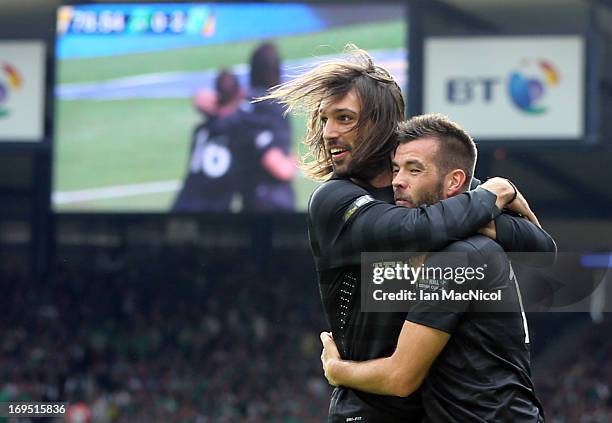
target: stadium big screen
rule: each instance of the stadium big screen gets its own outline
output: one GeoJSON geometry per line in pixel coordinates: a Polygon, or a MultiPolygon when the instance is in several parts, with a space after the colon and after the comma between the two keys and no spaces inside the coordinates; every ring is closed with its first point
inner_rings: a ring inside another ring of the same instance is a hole
{"type": "Polygon", "coordinates": [[[274,54],[279,58],[280,82],[305,71],[318,62],[340,54],[348,42],[367,50],[378,63],[388,68],[405,89],[407,67],[405,6],[397,3],[367,4],[196,3],[138,4],[73,5],[60,7],[57,14],[55,127],[53,207],[58,212],[201,212],[304,211],[314,183],[285,167],[304,151],[300,144],[307,125],[302,117],[283,119],[281,107],[269,104],[255,105],[248,101],[276,81],[274,77],[257,76],[256,68],[274,74],[274,54]]]}

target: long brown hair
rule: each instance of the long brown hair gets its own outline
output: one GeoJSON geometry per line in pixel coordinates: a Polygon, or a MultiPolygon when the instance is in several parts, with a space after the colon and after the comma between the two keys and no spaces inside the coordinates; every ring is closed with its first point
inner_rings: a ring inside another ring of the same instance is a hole
{"type": "Polygon", "coordinates": [[[323,126],[319,118],[319,106],[324,99],[339,99],[345,96],[350,90],[354,89],[361,103],[361,111],[356,128],[358,136],[353,150],[350,168],[350,176],[367,181],[383,171],[390,168],[390,156],[395,146],[396,124],[404,119],[404,101],[399,86],[387,70],[375,64],[367,52],[349,43],[345,48],[345,56],[341,59],[324,62],[313,69],[290,81],[275,87],[262,100],[273,100],[287,106],[286,112],[300,113],[309,116],[306,136],[303,142],[308,151],[300,160],[300,166],[307,175],[316,180],[325,180],[333,173],[331,157],[325,146],[323,138],[323,126]]]}

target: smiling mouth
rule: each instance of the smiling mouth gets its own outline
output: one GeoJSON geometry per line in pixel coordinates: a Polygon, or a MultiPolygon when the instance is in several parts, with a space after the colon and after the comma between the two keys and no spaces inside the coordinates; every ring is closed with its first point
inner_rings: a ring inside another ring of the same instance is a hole
{"type": "Polygon", "coordinates": [[[340,147],[334,147],[330,149],[330,153],[332,156],[333,157],[339,156],[349,151],[345,149],[340,147]]]}

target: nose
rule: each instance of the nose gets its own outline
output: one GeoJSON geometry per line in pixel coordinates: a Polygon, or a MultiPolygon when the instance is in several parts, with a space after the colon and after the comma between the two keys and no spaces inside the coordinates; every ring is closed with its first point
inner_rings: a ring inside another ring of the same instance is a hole
{"type": "Polygon", "coordinates": [[[406,187],[406,183],[402,176],[402,172],[400,170],[399,172],[395,174],[392,180],[392,186],[394,190],[401,189],[405,189],[406,187]]]}
{"type": "Polygon", "coordinates": [[[325,123],[324,125],[323,132],[323,138],[326,140],[330,140],[338,138],[339,134],[338,127],[333,121],[332,119],[328,119],[325,123]]]}

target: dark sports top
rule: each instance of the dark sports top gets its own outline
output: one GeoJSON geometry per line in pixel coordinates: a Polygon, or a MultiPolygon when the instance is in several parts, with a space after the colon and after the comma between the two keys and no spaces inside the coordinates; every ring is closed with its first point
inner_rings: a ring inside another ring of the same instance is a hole
{"type": "MultiPolygon", "coordinates": [[[[287,156],[291,151],[291,129],[289,119],[284,116],[284,109],[282,105],[272,101],[264,101],[253,103],[245,101],[240,108],[242,123],[249,134],[250,140],[243,147],[248,158],[245,163],[245,174],[254,189],[263,186],[277,187],[282,186],[291,187],[291,182],[276,180],[261,164],[261,159],[271,148],[278,148],[287,156]]],[[[251,95],[255,98],[266,94],[265,90],[259,90],[253,89],[251,95]]],[[[248,205],[252,200],[247,196],[246,201],[248,205]]]]}
{"type": "Polygon", "coordinates": [[[272,148],[278,148],[286,154],[290,152],[291,134],[288,120],[284,118],[282,106],[272,102],[251,103],[245,100],[236,111],[225,117],[209,116],[207,121],[197,127],[193,133],[187,176],[173,207],[174,211],[227,211],[232,197],[236,193],[241,193],[243,200],[243,210],[248,211],[257,211],[256,191],[282,187],[287,188],[292,197],[291,182],[278,181],[263,168],[261,162],[263,156],[272,148]]]}
{"type": "Polygon", "coordinates": [[[413,322],[447,332],[452,335],[449,341],[432,366],[421,388],[422,398],[426,416],[425,422],[500,422],[537,423],[543,416],[543,409],[536,396],[530,372],[530,356],[527,324],[518,294],[518,283],[503,250],[497,243],[480,234],[448,245],[442,252],[451,253],[443,256],[435,253],[427,259],[426,266],[449,268],[484,268],[483,279],[460,280],[461,284],[446,280],[445,291],[456,293],[483,292],[500,294],[501,298],[495,301],[451,301],[441,298],[413,302],[406,319],[413,322]],[[496,307],[503,308],[504,312],[491,312],[496,307]]]}
{"type": "MultiPolygon", "coordinates": [[[[377,188],[360,186],[347,179],[335,177],[319,186],[311,196],[308,208],[308,228],[311,248],[318,273],[320,293],[327,320],[343,359],[360,361],[388,356],[393,353],[407,313],[362,313],[360,301],[360,269],[361,253],[371,251],[410,251],[419,252],[440,250],[450,243],[470,236],[491,220],[496,218],[498,238],[504,248],[510,251],[554,251],[555,246],[550,236],[524,219],[500,214],[500,210],[495,206],[496,196],[487,190],[479,188],[426,207],[406,208],[393,205],[393,193],[391,187],[377,188]]],[[[352,402],[346,408],[368,410],[371,422],[377,421],[373,413],[380,412],[384,417],[401,418],[403,422],[421,421],[422,404],[418,392],[408,398],[402,398],[370,394],[345,388],[351,395],[340,396],[352,402]]]]}
{"type": "Polygon", "coordinates": [[[244,158],[242,146],[248,142],[239,120],[233,116],[229,118],[212,117],[206,122],[197,126],[193,133],[188,166],[188,173],[173,207],[173,211],[227,211],[233,194],[239,190],[241,182],[241,175],[244,158]]]}

